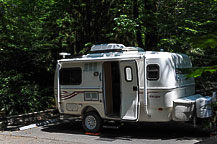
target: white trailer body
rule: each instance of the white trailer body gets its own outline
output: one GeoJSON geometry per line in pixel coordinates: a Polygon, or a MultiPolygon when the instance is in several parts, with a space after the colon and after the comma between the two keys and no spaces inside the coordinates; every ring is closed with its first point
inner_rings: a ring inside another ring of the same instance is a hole
{"type": "Polygon", "coordinates": [[[174,53],[165,52],[143,51],[139,48],[129,47],[125,47],[120,44],[105,44],[91,47],[94,53],[85,55],[80,58],[68,58],[58,60],[55,76],[54,85],[54,91],[58,109],[63,116],[82,116],[84,129],[87,131],[95,132],[99,130],[103,120],[131,121],[132,122],[166,122],[174,120],[175,121],[190,121],[195,115],[195,100],[202,97],[199,95],[195,95],[195,83],[193,78],[186,78],[185,70],[192,67],[191,61],[187,55],[174,53]],[[182,99],[185,98],[181,104],[178,99],[182,99]],[[191,102],[189,102],[188,97],[191,97],[191,102]],[[187,107],[194,107],[191,109],[187,107]]]}

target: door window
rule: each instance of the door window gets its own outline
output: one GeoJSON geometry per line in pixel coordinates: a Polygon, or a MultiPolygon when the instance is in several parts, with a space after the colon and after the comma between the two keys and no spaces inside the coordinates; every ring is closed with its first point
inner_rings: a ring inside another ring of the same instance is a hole
{"type": "Polygon", "coordinates": [[[129,67],[125,67],[125,79],[127,82],[131,82],[133,79],[132,68],[128,66],[129,67]]]}

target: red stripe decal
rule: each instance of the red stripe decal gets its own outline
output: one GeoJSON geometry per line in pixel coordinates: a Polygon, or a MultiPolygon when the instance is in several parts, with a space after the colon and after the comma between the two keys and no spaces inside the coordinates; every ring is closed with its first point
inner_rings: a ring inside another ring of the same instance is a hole
{"type": "Polygon", "coordinates": [[[64,100],[74,97],[80,93],[83,93],[83,91],[75,91],[72,93],[67,92],[69,91],[61,91],[61,96],[60,96],[62,100],[64,100]]]}

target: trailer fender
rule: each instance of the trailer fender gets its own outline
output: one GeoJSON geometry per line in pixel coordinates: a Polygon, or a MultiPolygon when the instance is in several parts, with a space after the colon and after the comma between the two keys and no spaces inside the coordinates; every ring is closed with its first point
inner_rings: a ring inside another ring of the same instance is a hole
{"type": "Polygon", "coordinates": [[[96,110],[97,109],[91,106],[87,106],[82,109],[82,114],[81,112],[82,116],[82,117],[86,114],[84,113],[91,112],[95,112],[101,117],[100,113],[96,110]]]}

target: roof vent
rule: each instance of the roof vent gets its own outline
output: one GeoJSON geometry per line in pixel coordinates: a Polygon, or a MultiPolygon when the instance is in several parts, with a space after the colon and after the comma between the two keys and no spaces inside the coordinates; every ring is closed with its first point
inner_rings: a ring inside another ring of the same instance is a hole
{"type": "Polygon", "coordinates": [[[135,51],[144,52],[144,49],[143,49],[139,47],[127,47],[122,50],[124,51],[135,51]]]}
{"type": "Polygon", "coordinates": [[[109,51],[114,50],[121,50],[125,48],[126,47],[122,44],[101,44],[97,45],[93,45],[91,48],[91,50],[92,52],[97,51],[108,51],[111,50],[109,51]]]}
{"type": "Polygon", "coordinates": [[[63,52],[59,53],[59,55],[64,57],[62,58],[65,59],[65,57],[71,55],[70,53],[63,52]]]}

